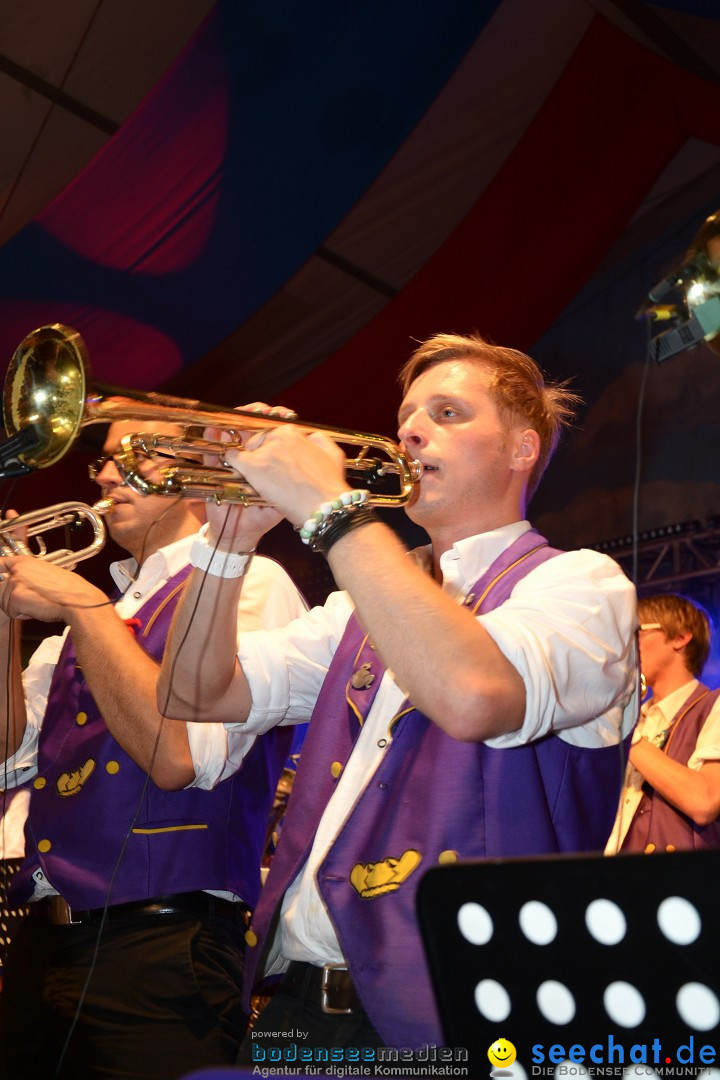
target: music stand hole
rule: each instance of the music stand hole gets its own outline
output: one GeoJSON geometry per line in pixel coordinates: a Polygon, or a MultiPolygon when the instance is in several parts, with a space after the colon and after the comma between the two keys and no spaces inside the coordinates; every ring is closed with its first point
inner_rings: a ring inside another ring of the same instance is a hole
{"type": "Polygon", "coordinates": [[[603,1003],[608,1016],[618,1025],[625,1028],[637,1027],[645,1019],[646,1011],[646,1005],[643,997],[636,987],[626,981],[616,981],[607,986],[603,995],[603,1003]]]}

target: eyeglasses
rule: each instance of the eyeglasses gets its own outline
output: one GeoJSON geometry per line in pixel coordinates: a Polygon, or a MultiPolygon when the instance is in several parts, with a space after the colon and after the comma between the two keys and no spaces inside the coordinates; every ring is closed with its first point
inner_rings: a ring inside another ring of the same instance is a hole
{"type": "Polygon", "coordinates": [[[114,454],[105,454],[100,457],[88,465],[88,473],[91,480],[95,481],[108,462],[114,459],[114,454]]]}
{"type": "Polygon", "coordinates": [[[641,624],[637,627],[639,631],[664,630],[663,624],[657,623],[649,623],[641,624]]]}
{"type": "MultiPolygon", "coordinates": [[[[116,462],[116,453],[105,454],[100,457],[88,465],[88,473],[91,480],[94,482],[110,460],[116,462]]],[[[152,468],[163,461],[176,461],[175,455],[167,455],[155,453],[144,462],[146,473],[148,468],[152,468]]],[[[128,482],[121,473],[123,485],[128,482]]],[[[140,469],[142,472],[142,463],[140,469]]]]}

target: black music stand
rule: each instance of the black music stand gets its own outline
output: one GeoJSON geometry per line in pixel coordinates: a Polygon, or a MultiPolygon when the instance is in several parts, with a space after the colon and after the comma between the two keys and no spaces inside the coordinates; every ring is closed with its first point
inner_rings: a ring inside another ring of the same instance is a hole
{"type": "Polygon", "coordinates": [[[424,875],[418,891],[418,915],[447,1045],[469,1049],[472,1077],[511,1076],[516,1080],[533,1077],[622,1076],[621,1065],[639,1067],[638,1080],[694,1075],[720,1065],[720,851],[628,856],[563,856],[461,863],[434,868],[424,875]],[[487,1051],[499,1038],[508,1039],[517,1049],[517,1060],[509,1069],[493,1070],[487,1051]],[[603,1062],[589,1060],[589,1049],[601,1043],[603,1062]],[[584,1062],[573,1061],[569,1053],[572,1046],[584,1048],[584,1062]],[[631,1047],[639,1058],[647,1046],[647,1064],[630,1059],[631,1047]],[[548,1059],[551,1045],[564,1049],[554,1052],[555,1061],[548,1059]]]}

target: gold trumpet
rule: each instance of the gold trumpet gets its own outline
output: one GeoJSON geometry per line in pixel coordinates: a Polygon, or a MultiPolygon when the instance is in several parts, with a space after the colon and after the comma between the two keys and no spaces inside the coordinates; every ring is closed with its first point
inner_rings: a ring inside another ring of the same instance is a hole
{"type": "Polygon", "coordinates": [[[73,566],[80,561],[91,557],[103,548],[106,537],[106,530],[101,516],[112,511],[115,505],[113,498],[103,498],[91,506],[81,503],[65,502],[27,513],[0,523],[0,556],[30,555],[59,566],[73,566]],[[48,551],[42,534],[57,528],[79,529],[83,523],[89,524],[93,531],[92,538],[86,546],[78,550],[64,548],[48,551]],[[35,538],[39,549],[33,550],[28,541],[35,538]]]}
{"type": "Polygon", "coordinates": [[[115,462],[129,486],[144,494],[161,494],[243,504],[262,504],[265,500],[230,466],[206,467],[196,459],[206,453],[221,456],[229,449],[242,449],[241,431],[266,430],[289,423],[306,433],[323,432],[337,442],[359,448],[354,457],[346,458],[346,472],[350,480],[357,481],[370,490],[370,504],[396,508],[409,500],[422,470],[421,464],[408,458],[394,441],[381,436],[322,425],[309,425],[298,419],[275,417],[244,410],[227,410],[222,407],[162,394],[103,388],[87,389],[86,377],[89,367],[86,347],[79,332],[58,323],[37,329],[23,339],[13,356],[5,382],[3,409],[6,432],[10,437],[33,427],[38,445],[17,454],[22,465],[30,469],[51,466],[66,452],[84,425],[121,420],[173,423],[185,427],[217,427],[230,435],[230,443],[199,439],[187,430],[181,438],[139,432],[123,439],[115,462]],[[141,469],[150,457],[161,479],[150,479],[141,469]],[[387,486],[388,476],[399,489],[393,494],[379,489],[387,486]],[[163,463],[155,454],[169,455],[173,464],[163,463]]]}

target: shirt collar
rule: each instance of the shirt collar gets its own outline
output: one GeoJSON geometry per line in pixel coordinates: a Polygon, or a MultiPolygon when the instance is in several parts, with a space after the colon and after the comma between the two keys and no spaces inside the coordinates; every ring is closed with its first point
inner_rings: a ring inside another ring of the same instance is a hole
{"type": "MultiPolygon", "coordinates": [[[[494,561],[514,542],[532,528],[529,521],[523,520],[480,534],[458,541],[440,556],[440,566],[443,577],[443,588],[457,595],[464,595],[483,575],[494,561]]],[[[431,559],[431,548],[427,546],[418,550],[419,561],[426,562],[431,559]]]]}
{"type": "Polygon", "coordinates": [[[114,562],[110,566],[110,573],[118,589],[123,593],[132,585],[136,590],[144,593],[159,583],[167,580],[181,570],[190,561],[190,550],[197,533],[183,537],[160,549],[147,558],[139,570],[135,558],[130,558],[114,562]]]}
{"type": "Polygon", "coordinates": [[[657,708],[662,714],[665,719],[670,722],[700,683],[697,679],[692,679],[685,684],[658,701],[651,699],[647,702],[643,708],[646,712],[653,708],[657,708]]]}

